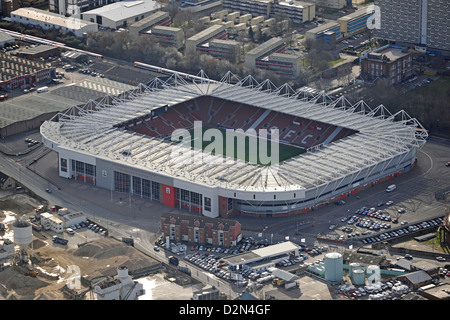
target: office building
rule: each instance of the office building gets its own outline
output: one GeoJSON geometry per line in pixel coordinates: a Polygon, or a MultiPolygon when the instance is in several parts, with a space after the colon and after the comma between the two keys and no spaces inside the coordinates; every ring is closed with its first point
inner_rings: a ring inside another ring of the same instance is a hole
{"type": "Polygon", "coordinates": [[[341,30],[340,24],[336,22],[329,22],[307,31],[305,34],[306,41],[311,45],[322,45],[326,48],[331,49],[335,48],[336,42],[342,38],[341,30]]]}

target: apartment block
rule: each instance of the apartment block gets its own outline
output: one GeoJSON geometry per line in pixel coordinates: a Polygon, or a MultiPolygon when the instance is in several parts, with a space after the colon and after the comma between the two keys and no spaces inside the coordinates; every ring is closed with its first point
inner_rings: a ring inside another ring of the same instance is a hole
{"type": "Polygon", "coordinates": [[[272,16],[277,15],[284,15],[288,17],[291,22],[298,24],[313,20],[315,17],[315,3],[310,3],[298,1],[291,1],[287,2],[283,1],[278,1],[273,4],[272,11],[272,16]]]}
{"type": "Polygon", "coordinates": [[[161,216],[161,230],[164,238],[169,237],[170,240],[176,242],[186,242],[192,244],[215,246],[219,246],[227,248],[234,246],[242,239],[241,226],[238,221],[218,218],[212,218],[187,214],[173,213],[163,213],[161,216]]]}
{"type": "Polygon", "coordinates": [[[329,22],[312,29],[305,32],[305,37],[307,41],[314,45],[317,44],[322,44],[326,48],[332,49],[336,46],[336,42],[342,38],[341,27],[339,23],[335,22],[329,22]]]}
{"type": "Polygon", "coordinates": [[[370,81],[380,80],[389,85],[394,85],[400,83],[412,75],[413,73],[412,54],[408,51],[390,47],[389,45],[385,47],[381,48],[374,51],[361,58],[361,76],[370,81]]]}
{"type": "Polygon", "coordinates": [[[166,46],[170,46],[179,49],[184,46],[184,33],[182,29],[178,28],[163,26],[156,26],[151,29],[150,34],[155,37],[159,39],[161,45],[166,46]]]}
{"type": "Polygon", "coordinates": [[[129,26],[129,33],[131,37],[136,38],[141,34],[144,33],[153,27],[158,25],[165,26],[170,26],[171,22],[171,18],[168,12],[161,11],[157,11],[149,16],[134,23],[129,26]]]}
{"type": "Polygon", "coordinates": [[[265,58],[256,61],[256,68],[263,69],[274,72],[282,77],[293,78],[300,76],[301,64],[301,55],[292,54],[274,53],[265,58]]]}
{"type": "Polygon", "coordinates": [[[245,63],[246,67],[251,68],[257,67],[256,63],[258,60],[262,60],[267,59],[267,57],[273,53],[284,53],[286,49],[286,44],[282,38],[275,37],[267,41],[246,53],[245,56],[245,63]]]}
{"type": "Polygon", "coordinates": [[[238,0],[240,1],[232,0],[223,0],[222,4],[224,9],[232,11],[240,11],[242,15],[242,13],[250,14],[254,16],[260,16],[269,17],[271,13],[271,8],[272,0],[238,0]]]}
{"type": "Polygon", "coordinates": [[[321,7],[336,9],[341,9],[347,6],[347,0],[315,0],[315,2],[316,6],[321,7]]]}
{"type": "Polygon", "coordinates": [[[363,8],[356,11],[350,14],[344,16],[336,20],[340,25],[340,31],[343,38],[347,37],[363,32],[367,30],[367,23],[369,19],[373,14],[373,10],[368,11],[367,8],[363,8]]]}
{"type": "Polygon", "coordinates": [[[224,25],[213,25],[208,28],[202,31],[186,40],[186,52],[192,54],[196,52],[197,50],[201,50],[201,46],[205,43],[215,39],[220,39],[225,40],[228,38],[228,34],[224,25]]]}
{"type": "Polygon", "coordinates": [[[49,0],[49,8],[51,12],[59,13],[61,15],[67,16],[76,15],[102,6],[114,2],[114,0],[49,0]]]}
{"type": "Polygon", "coordinates": [[[399,0],[395,1],[385,0],[375,0],[374,4],[380,8],[380,29],[374,29],[374,35],[379,38],[396,42],[417,45],[422,45],[433,51],[450,51],[450,21],[449,17],[450,7],[450,2],[445,0],[399,0]]]}
{"type": "Polygon", "coordinates": [[[243,58],[243,49],[241,43],[233,40],[225,40],[215,39],[202,46],[198,47],[198,52],[208,54],[216,58],[221,59],[226,59],[234,63],[238,63],[242,62],[243,58]]]}

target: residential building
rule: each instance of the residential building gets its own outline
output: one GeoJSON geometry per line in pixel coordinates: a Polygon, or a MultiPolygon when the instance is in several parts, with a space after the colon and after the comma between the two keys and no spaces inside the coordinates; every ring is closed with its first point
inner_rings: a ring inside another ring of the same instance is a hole
{"type": "Polygon", "coordinates": [[[344,38],[363,32],[367,30],[367,23],[369,19],[373,14],[373,10],[368,11],[367,8],[363,8],[356,11],[350,14],[344,16],[336,20],[340,25],[340,31],[343,38],[344,38]]]}
{"type": "Polygon", "coordinates": [[[275,1],[272,8],[272,16],[280,15],[280,16],[284,15],[288,17],[292,23],[300,24],[314,19],[316,14],[315,4],[301,1],[275,1]]]}
{"type": "Polygon", "coordinates": [[[289,1],[271,0],[242,0],[238,1],[232,0],[223,0],[223,7],[228,10],[234,11],[238,11],[242,13],[250,14],[255,17],[258,16],[262,16],[266,18],[274,17],[276,15],[287,15],[292,22],[299,23],[310,21],[315,18],[315,4],[313,3],[294,0],[289,1]]]}
{"type": "Polygon", "coordinates": [[[336,9],[341,9],[348,5],[348,0],[314,0],[316,6],[321,7],[336,9]]]}
{"type": "Polygon", "coordinates": [[[400,0],[396,1],[384,0],[375,0],[374,5],[378,6],[380,10],[380,29],[374,29],[374,35],[379,38],[400,43],[416,45],[424,45],[432,52],[437,51],[437,53],[450,51],[450,21],[449,19],[450,5],[449,1],[435,0],[400,0]]]}
{"type": "Polygon", "coordinates": [[[76,16],[84,20],[92,23],[96,23],[100,26],[104,28],[116,29],[121,28],[127,28],[134,23],[151,15],[161,9],[161,5],[157,2],[153,0],[146,0],[144,1],[123,1],[117,2],[84,12],[76,16]]]}
{"type": "Polygon", "coordinates": [[[16,185],[15,182],[15,180],[7,175],[1,172],[0,173],[0,190],[3,190],[14,189],[16,185]]]}
{"type": "Polygon", "coordinates": [[[114,0],[49,0],[49,7],[50,11],[57,13],[61,15],[68,16],[76,15],[89,10],[114,2],[114,0]]]}
{"type": "Polygon", "coordinates": [[[300,76],[301,62],[301,56],[296,54],[291,54],[273,53],[265,60],[260,60],[256,61],[256,67],[260,69],[264,69],[270,71],[272,71],[283,77],[294,78],[300,76]]]}
{"type": "Polygon", "coordinates": [[[186,40],[186,52],[192,54],[196,52],[201,50],[201,45],[212,40],[216,39],[220,39],[225,40],[228,38],[228,34],[224,25],[213,25],[208,28],[200,32],[186,40]]]}
{"type": "Polygon", "coordinates": [[[412,75],[413,71],[412,56],[409,51],[390,47],[391,46],[385,46],[374,51],[361,58],[361,75],[366,79],[370,81],[375,81],[379,79],[390,85],[394,85],[400,83],[412,75]]]}
{"type": "Polygon", "coordinates": [[[60,30],[63,32],[71,32],[78,37],[84,37],[89,32],[98,32],[98,25],[95,23],[87,22],[74,17],[67,17],[54,13],[34,8],[31,8],[21,8],[12,12],[10,17],[12,22],[39,27],[45,30],[54,29],[60,30]]]}
{"type": "Polygon", "coordinates": [[[152,35],[159,39],[161,45],[166,46],[171,46],[180,49],[184,44],[184,33],[181,28],[177,28],[165,26],[155,26],[147,33],[152,35]]]}
{"type": "Polygon", "coordinates": [[[328,22],[317,27],[309,30],[305,33],[305,37],[308,42],[312,45],[323,45],[324,48],[331,49],[335,48],[336,42],[342,38],[341,30],[340,28],[340,24],[336,22],[328,22]]]}
{"type": "Polygon", "coordinates": [[[157,11],[149,16],[134,23],[129,26],[129,33],[131,37],[136,38],[141,34],[149,30],[155,26],[170,26],[171,22],[171,18],[168,12],[161,11],[157,11]]]}
{"type": "Polygon", "coordinates": [[[233,40],[225,40],[215,39],[197,48],[199,52],[208,54],[216,58],[221,59],[226,59],[232,62],[237,63],[242,62],[243,58],[243,51],[241,43],[233,40]]]}
{"type": "Polygon", "coordinates": [[[273,53],[284,53],[286,49],[286,44],[282,38],[275,37],[267,41],[246,53],[245,56],[245,63],[246,67],[251,68],[257,67],[256,62],[264,59],[273,53]]]}
{"type": "Polygon", "coordinates": [[[189,214],[171,213],[163,213],[161,217],[161,228],[164,238],[169,237],[169,240],[176,242],[186,242],[206,246],[220,246],[228,248],[236,245],[242,239],[241,226],[239,222],[235,220],[216,218],[189,214]]]}

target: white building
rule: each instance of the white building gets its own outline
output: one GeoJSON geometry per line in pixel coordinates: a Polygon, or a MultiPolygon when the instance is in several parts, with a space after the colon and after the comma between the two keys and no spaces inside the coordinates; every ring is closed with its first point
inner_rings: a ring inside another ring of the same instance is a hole
{"type": "Polygon", "coordinates": [[[138,296],[142,296],[145,292],[143,288],[143,284],[133,280],[128,274],[128,268],[124,266],[118,268],[118,274],[117,278],[111,281],[105,282],[94,287],[94,292],[97,296],[97,300],[136,300],[138,296]]]}
{"type": "Polygon", "coordinates": [[[64,228],[63,221],[49,213],[45,212],[41,214],[41,225],[44,229],[45,230],[49,230],[53,231],[57,233],[62,233],[64,228]]]}
{"type": "Polygon", "coordinates": [[[65,227],[70,227],[71,225],[75,225],[86,221],[86,215],[82,212],[73,212],[75,213],[70,213],[66,214],[63,216],[64,222],[65,227]]]}
{"type": "Polygon", "coordinates": [[[54,13],[38,9],[27,7],[29,8],[21,8],[12,12],[10,17],[12,22],[40,27],[45,30],[54,29],[60,30],[63,32],[72,32],[77,37],[83,37],[89,32],[97,32],[98,28],[97,24],[88,22],[72,17],[67,17],[54,13]]]}
{"type": "Polygon", "coordinates": [[[91,23],[96,23],[100,26],[114,29],[121,28],[125,28],[151,15],[155,12],[161,9],[161,5],[155,1],[151,0],[146,0],[142,1],[122,1],[110,4],[105,6],[81,13],[76,16],[85,21],[89,21],[91,23]]]}

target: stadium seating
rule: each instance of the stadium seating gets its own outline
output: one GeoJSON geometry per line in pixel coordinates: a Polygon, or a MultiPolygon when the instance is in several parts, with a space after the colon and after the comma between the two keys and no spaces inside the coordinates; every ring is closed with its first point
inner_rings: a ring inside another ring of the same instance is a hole
{"type": "Polygon", "coordinates": [[[157,137],[165,137],[169,135],[177,128],[192,128],[194,121],[202,121],[204,125],[218,125],[226,128],[247,130],[253,127],[255,130],[275,128],[279,129],[279,138],[282,143],[296,145],[302,148],[309,148],[321,144],[334,142],[356,132],[353,130],[329,124],[271,110],[271,111],[253,106],[209,96],[203,96],[171,106],[166,113],[160,115],[156,118],[152,119],[142,117],[137,121],[133,121],[131,126],[127,126],[127,130],[132,130],[139,133],[157,137]]]}

